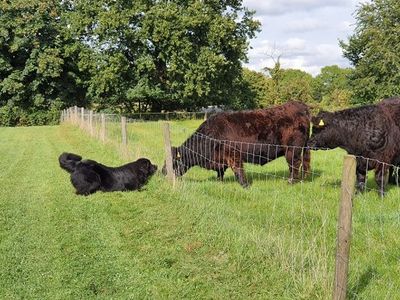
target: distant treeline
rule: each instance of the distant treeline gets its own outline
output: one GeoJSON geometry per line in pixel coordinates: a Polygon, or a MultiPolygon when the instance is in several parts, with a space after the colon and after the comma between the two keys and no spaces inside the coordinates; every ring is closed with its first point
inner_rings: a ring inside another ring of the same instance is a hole
{"type": "Polygon", "coordinates": [[[357,11],[355,32],[346,42],[340,41],[344,54],[355,67],[345,69],[334,66],[324,67],[318,76],[314,77],[300,70],[282,69],[278,62],[262,73],[254,72],[242,67],[247,58],[248,43],[261,28],[253,13],[244,7],[242,1],[230,1],[212,0],[206,1],[90,0],[20,0],[0,2],[0,126],[53,124],[58,121],[61,108],[77,105],[107,112],[124,113],[184,110],[194,111],[209,105],[222,105],[234,109],[256,108],[284,102],[290,99],[298,99],[320,107],[335,108],[356,104],[373,102],[380,98],[398,95],[400,87],[399,57],[400,33],[398,22],[400,15],[400,3],[395,0],[374,0],[359,6],[357,11]]]}

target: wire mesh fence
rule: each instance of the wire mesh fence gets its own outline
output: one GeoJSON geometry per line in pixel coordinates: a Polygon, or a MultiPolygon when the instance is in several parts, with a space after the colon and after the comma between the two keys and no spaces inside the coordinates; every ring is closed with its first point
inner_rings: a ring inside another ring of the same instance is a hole
{"type": "MultiPolygon", "coordinates": [[[[338,200],[341,195],[343,157],[346,153],[341,150],[313,149],[311,156],[309,148],[257,143],[250,143],[218,139],[194,133],[203,120],[195,118],[191,120],[176,120],[170,122],[170,136],[173,172],[177,177],[175,191],[185,198],[189,207],[198,201],[213,215],[193,222],[212,222],[214,230],[203,237],[204,243],[218,241],[222,247],[230,244],[232,238],[242,240],[244,247],[234,250],[242,260],[236,261],[234,268],[235,272],[251,269],[250,274],[255,275],[248,281],[257,286],[267,279],[259,274],[266,273],[277,283],[273,292],[276,296],[297,299],[325,299],[331,297],[335,274],[335,260],[349,262],[349,274],[347,287],[338,286],[351,300],[367,294],[369,299],[396,299],[400,293],[400,277],[391,275],[400,273],[400,235],[400,207],[399,166],[360,156],[355,157],[357,165],[357,192],[353,198],[352,231],[348,232],[351,239],[350,259],[337,255],[338,225],[338,200]],[[212,204],[221,201],[229,202],[229,211],[222,211],[212,204]],[[233,219],[241,222],[245,229],[233,227],[233,219]],[[377,172],[376,181],[373,172],[377,172]]],[[[164,164],[165,154],[162,121],[150,121],[146,119],[126,118],[125,124],[120,116],[95,114],[80,109],[63,112],[62,119],[78,125],[94,137],[117,146],[128,159],[147,157],[160,166],[164,164]]],[[[227,259],[222,252],[215,260],[227,259]]]]}

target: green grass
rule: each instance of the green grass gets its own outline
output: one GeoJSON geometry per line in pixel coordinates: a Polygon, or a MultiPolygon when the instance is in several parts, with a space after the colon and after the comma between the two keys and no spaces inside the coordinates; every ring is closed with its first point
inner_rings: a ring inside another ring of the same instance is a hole
{"type": "MultiPolygon", "coordinates": [[[[290,186],[283,177],[287,174],[285,161],[281,159],[262,167],[246,165],[246,170],[253,183],[249,189],[242,189],[228,170],[224,183],[215,181],[215,172],[194,168],[185,175],[174,190],[160,174],[155,175],[142,192],[97,193],[88,197],[76,196],[70,183],[68,174],[58,167],[57,157],[62,152],[67,150],[112,166],[127,162],[112,143],[102,144],[73,126],[63,125],[54,127],[0,128],[0,299],[88,299],[92,298],[121,299],[331,299],[336,242],[336,223],[343,151],[322,151],[313,153],[313,177],[302,183],[290,186]]],[[[400,299],[400,188],[390,188],[386,198],[382,199],[373,191],[357,196],[354,203],[353,232],[348,290],[350,299],[400,299]]],[[[130,157],[148,156],[161,167],[164,152],[160,122],[128,124],[130,157]]],[[[172,123],[172,141],[176,146],[194,130],[201,121],[184,121],[172,123]]],[[[371,174],[368,186],[375,188],[371,174]]]]}

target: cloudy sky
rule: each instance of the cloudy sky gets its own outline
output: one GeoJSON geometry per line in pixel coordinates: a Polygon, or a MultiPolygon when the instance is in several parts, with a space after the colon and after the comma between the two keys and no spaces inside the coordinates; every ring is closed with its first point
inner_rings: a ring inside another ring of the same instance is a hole
{"type": "Polygon", "coordinates": [[[339,45],[339,39],[346,39],[354,31],[354,13],[360,1],[356,0],[244,0],[243,5],[256,11],[255,17],[262,23],[262,30],[250,44],[252,48],[248,51],[249,62],[245,65],[252,70],[261,71],[263,67],[275,65],[271,57],[277,58],[280,54],[280,61],[283,68],[297,68],[316,75],[323,66],[336,64],[343,67],[348,67],[349,63],[342,55],[342,51],[339,45]]]}

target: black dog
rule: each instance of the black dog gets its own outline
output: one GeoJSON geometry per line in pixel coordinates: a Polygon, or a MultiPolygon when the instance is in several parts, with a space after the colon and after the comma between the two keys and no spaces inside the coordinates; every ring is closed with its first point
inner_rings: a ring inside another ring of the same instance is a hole
{"type": "Polygon", "coordinates": [[[129,163],[119,167],[109,167],[92,160],[82,160],[82,157],[78,155],[70,153],[62,153],[59,157],[59,161],[61,168],[62,168],[71,174],[71,181],[76,190],[76,194],[83,195],[88,195],[100,190],[104,192],[135,190],[143,186],[147,181],[150,176],[154,174],[158,167],[145,158],[141,158],[134,162],[129,163]]]}

